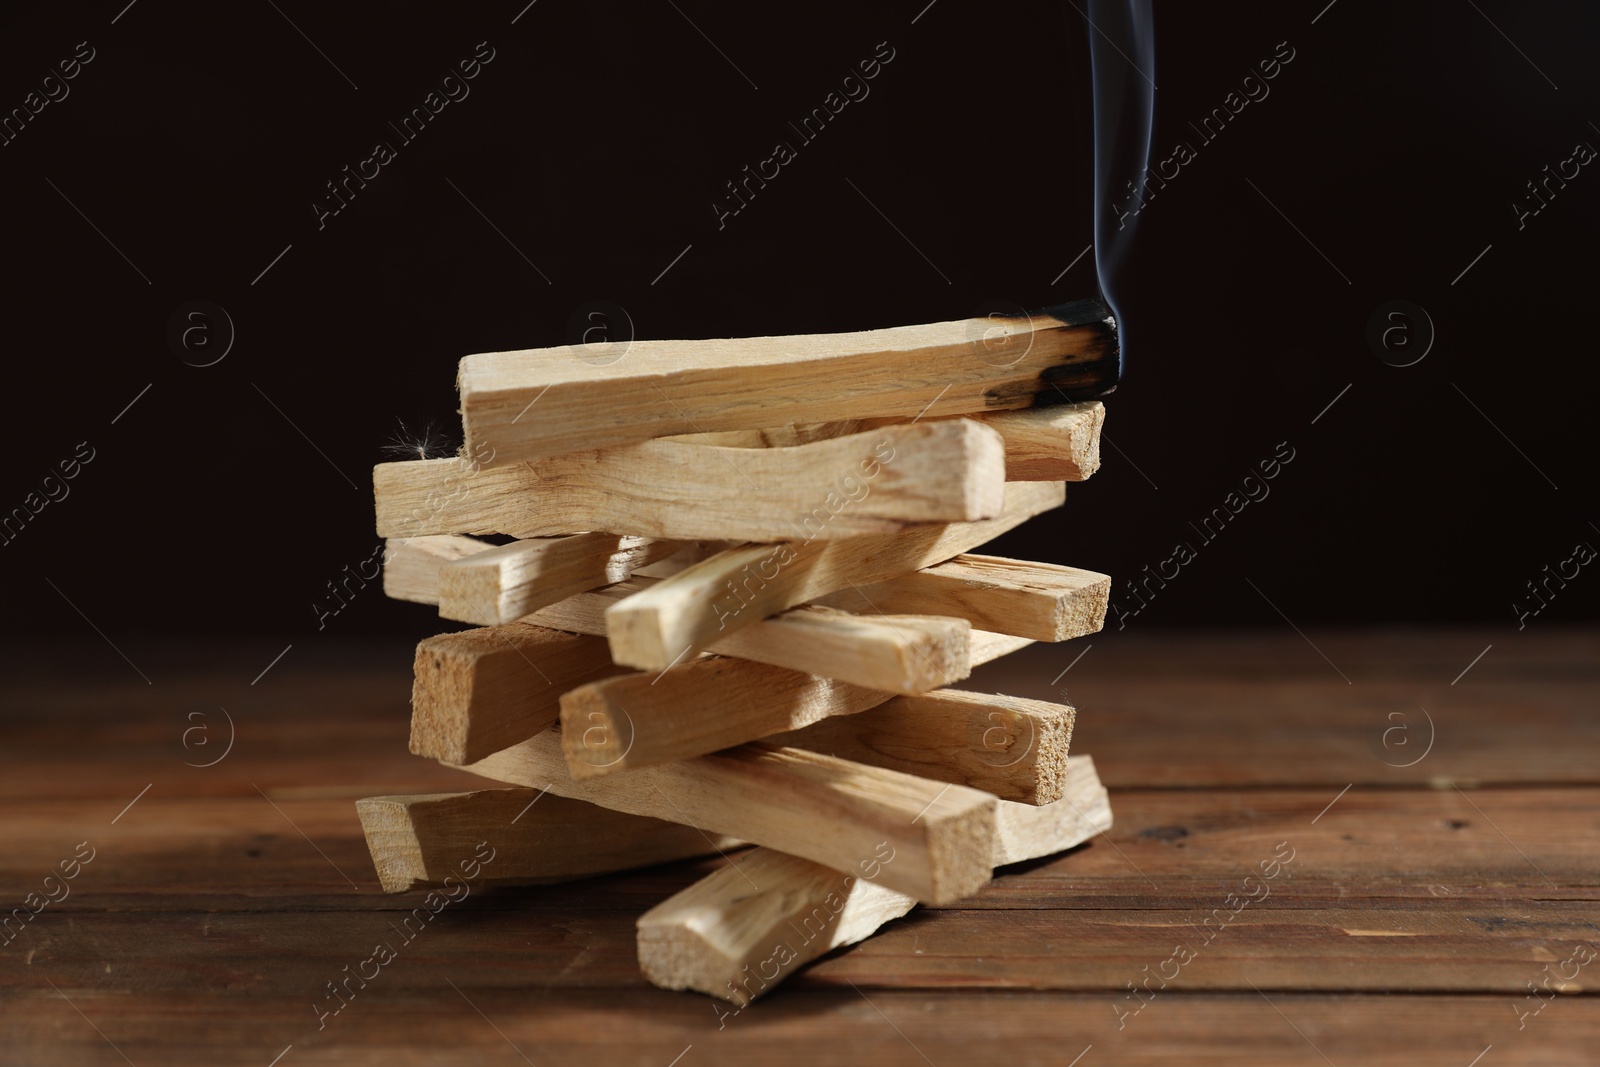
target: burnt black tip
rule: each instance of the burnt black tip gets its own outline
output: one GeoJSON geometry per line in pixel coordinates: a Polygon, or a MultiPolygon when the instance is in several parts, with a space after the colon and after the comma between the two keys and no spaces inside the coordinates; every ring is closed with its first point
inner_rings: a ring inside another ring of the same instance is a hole
{"type": "Polygon", "coordinates": [[[1118,350],[1112,349],[1105,358],[1095,361],[1052,368],[1044,374],[1043,386],[1034,396],[1034,407],[1046,407],[1099,399],[1115,391],[1120,378],[1120,362],[1118,350]]]}
{"type": "Polygon", "coordinates": [[[1120,380],[1122,366],[1119,333],[1114,311],[1097,297],[1048,306],[1025,314],[1028,318],[1046,317],[1055,319],[1067,327],[1094,327],[1097,337],[1091,344],[1096,350],[1093,357],[1049,368],[1041,375],[1044,387],[1035,394],[1035,406],[1048,406],[1097,399],[1114,391],[1120,380]]]}
{"type": "Polygon", "coordinates": [[[1086,300],[1049,309],[1045,311],[1071,325],[1093,327],[1096,335],[1094,358],[1066,363],[1045,369],[1041,377],[1043,387],[1036,395],[1035,404],[1041,406],[1098,399],[1112,393],[1120,382],[1122,367],[1120,340],[1115,318],[1106,305],[1097,300],[1086,300]],[[1065,316],[1073,314],[1080,317],[1075,320],[1065,316]]]}
{"type": "Polygon", "coordinates": [[[1114,314],[1108,305],[1099,299],[1089,298],[1045,307],[1031,313],[1035,315],[1047,315],[1056,319],[1069,326],[1082,326],[1097,323],[1108,325],[1115,331],[1116,323],[1114,314]]]}

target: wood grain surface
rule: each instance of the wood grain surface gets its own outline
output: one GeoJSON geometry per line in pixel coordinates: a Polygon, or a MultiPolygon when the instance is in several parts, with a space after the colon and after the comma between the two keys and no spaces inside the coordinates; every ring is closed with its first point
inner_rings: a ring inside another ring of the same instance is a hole
{"type": "Polygon", "coordinates": [[[1104,305],[1082,301],[1015,318],[981,318],[847,333],[704,340],[641,340],[628,345],[628,358],[599,366],[573,347],[474,354],[462,359],[457,378],[468,454],[491,466],[662,436],[761,428],[785,423],[877,417],[932,417],[1032,407],[1038,394],[1069,399],[1094,396],[1115,382],[1118,357],[1116,330],[1104,305]],[[523,420],[521,416],[541,398],[540,416],[523,420]]]}
{"type": "Polygon", "coordinates": [[[638,973],[633,924],[641,913],[728,861],[719,855],[567,884],[521,889],[483,887],[444,908],[408,941],[397,930],[427,892],[382,893],[362,839],[356,797],[481,789],[484,781],[406,753],[410,644],[300,640],[262,676],[288,640],[239,645],[118,643],[151,685],[99,640],[7,649],[0,719],[0,887],[6,910],[57,897],[0,941],[0,1063],[51,1065],[441,1063],[761,1064],[839,1062],[925,1065],[1167,1063],[1204,1064],[1579,1064],[1593,1061],[1600,1033],[1599,962],[1578,963],[1600,949],[1600,630],[1309,632],[1310,643],[1287,628],[1255,635],[1108,632],[1060,646],[1034,646],[978,670],[964,686],[1077,706],[1073,751],[1092,754],[1113,799],[1115,829],[1066,855],[1007,868],[976,896],[950,906],[920,908],[860,945],[822,959],[744,1011],[699,995],[653,990],[638,973]],[[357,972],[383,942],[396,956],[342,1002],[327,987],[357,972]],[[59,873],[86,841],[94,854],[68,881],[59,873]]]}
{"type": "Polygon", "coordinates": [[[868,432],[791,447],[736,449],[678,441],[655,441],[559,455],[485,470],[463,457],[378,464],[373,475],[378,532],[389,539],[453,533],[502,533],[528,538],[607,530],[656,538],[772,541],[888,533],[921,523],[979,520],[999,514],[1006,461],[1000,433],[979,421],[955,419],[882,427],[868,432]]]}

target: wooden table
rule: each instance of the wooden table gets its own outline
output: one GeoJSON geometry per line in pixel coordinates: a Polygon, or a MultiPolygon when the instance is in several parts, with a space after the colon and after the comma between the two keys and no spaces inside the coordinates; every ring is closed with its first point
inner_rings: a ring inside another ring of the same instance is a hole
{"type": "Polygon", "coordinates": [[[304,639],[252,685],[280,644],[122,646],[149,684],[99,639],[8,652],[0,754],[0,888],[10,909],[45,888],[58,897],[0,948],[0,1063],[68,1065],[414,1063],[645,1065],[725,1063],[1068,1064],[1568,1064],[1600,1062],[1598,1001],[1600,953],[1600,631],[1534,630],[1160,635],[1132,631],[1027,651],[981,670],[970,686],[1073,702],[1081,711],[1073,751],[1092,753],[1112,794],[1116,829],[1070,854],[1006,870],[980,895],[953,908],[920,908],[862,945],[825,959],[738,1015],[702,995],[654,990],[636,973],[634,917],[722,861],[693,862],[552,888],[479,892],[449,909],[320,1030],[315,1007],[422,896],[379,893],[352,805],[361,795],[473,788],[479,781],[407,755],[410,648],[304,639]],[[63,885],[45,876],[90,848],[94,857],[63,885]],[[1265,861],[1293,853],[1273,880],[1245,882],[1265,861]]]}

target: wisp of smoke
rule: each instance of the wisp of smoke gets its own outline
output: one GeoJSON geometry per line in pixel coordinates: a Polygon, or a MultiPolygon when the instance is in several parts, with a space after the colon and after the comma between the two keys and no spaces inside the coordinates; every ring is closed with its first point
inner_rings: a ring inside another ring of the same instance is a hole
{"type": "Polygon", "coordinates": [[[1092,73],[1095,151],[1094,210],[1095,260],[1102,298],[1116,316],[1121,351],[1128,352],[1128,326],[1120,306],[1124,271],[1137,226],[1137,216],[1118,218],[1111,205],[1125,187],[1133,188],[1146,170],[1153,129],[1155,83],[1155,48],[1151,0],[1087,0],[1092,73]]]}

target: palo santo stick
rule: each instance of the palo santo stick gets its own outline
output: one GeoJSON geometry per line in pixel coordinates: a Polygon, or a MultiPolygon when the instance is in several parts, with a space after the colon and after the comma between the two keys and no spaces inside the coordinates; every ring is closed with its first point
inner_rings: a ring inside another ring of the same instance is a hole
{"type": "MultiPolygon", "coordinates": [[[[803,727],[829,717],[856,715],[892,699],[888,692],[840,682],[831,676],[807,673],[713,655],[685,663],[661,674],[631,673],[580,686],[561,697],[562,740],[569,771],[574,779],[606,775],[700,755],[803,727]]],[[[959,651],[965,669],[987,661],[980,657],[1003,646],[981,641],[974,656],[968,640],[957,649],[940,650],[945,664],[959,651]]]]}
{"type": "MultiPolygon", "coordinates": [[[[1100,438],[1106,410],[1100,401],[1083,402],[970,415],[1000,433],[1004,441],[1007,481],[1085,481],[1100,467],[1100,438]]],[[[770,429],[684,435],[670,439],[737,447],[780,447],[901,423],[904,419],[866,419],[770,429]]]]}
{"type": "Polygon", "coordinates": [[[519,623],[439,635],[423,640],[417,647],[414,664],[410,750],[416,754],[455,763],[470,762],[515,743],[554,724],[559,716],[559,695],[573,687],[621,672],[610,660],[605,640],[519,623]]]}
{"type": "Polygon", "coordinates": [[[865,615],[878,612],[943,614],[968,618],[974,627],[1053,643],[1100,631],[1104,624],[1111,583],[1109,575],[1070,567],[965,553],[943,563],[867,585],[860,585],[822,597],[816,602],[865,615]]]}
{"type": "Polygon", "coordinates": [[[675,540],[712,539],[765,542],[892,532],[916,524],[984,519],[1000,514],[1005,451],[998,433],[973,420],[956,419],[895,426],[793,447],[740,449],[663,440],[551,457],[539,462],[475,470],[465,458],[382,463],[373,469],[378,531],[383,536],[447,533],[505,533],[521,538],[604,530],[675,540]]]}
{"type": "Polygon", "coordinates": [[[573,595],[626,579],[639,567],[668,558],[683,547],[680,543],[604,533],[588,533],[564,537],[536,538],[496,547],[444,564],[439,570],[439,613],[444,618],[485,625],[510,622],[573,595]]]}
{"type": "MultiPolygon", "coordinates": [[[[976,417],[1000,434],[1004,440],[1007,481],[1085,481],[1098,469],[1100,464],[1100,437],[1105,415],[1104,405],[1097,401],[988,413],[976,417]]],[[[859,421],[860,430],[865,430],[899,424],[899,419],[869,419],[859,421]]]]}
{"type": "MultiPolygon", "coordinates": [[[[740,660],[830,678],[843,683],[894,693],[924,692],[968,677],[973,660],[971,652],[971,628],[965,618],[902,614],[862,617],[828,608],[801,606],[731,633],[710,645],[708,651],[740,660]]],[[[534,616],[531,621],[584,633],[605,634],[605,608],[649,585],[630,581],[590,595],[581,609],[570,599],[534,616]]]]}
{"type": "Polygon", "coordinates": [[[382,796],[357,800],[356,809],[384,892],[400,893],[419,885],[440,885],[449,877],[479,885],[534,885],[561,882],[717,852],[740,845],[736,839],[705,835],[689,827],[615,811],[531,789],[511,788],[447,794],[382,796]]]}
{"type": "MultiPolygon", "coordinates": [[[[917,901],[886,886],[884,876],[899,859],[874,857],[870,863],[853,865],[847,873],[761,847],[738,857],[738,867],[724,867],[653,908],[637,921],[637,944],[642,973],[655,985],[671,989],[692,989],[744,1006],[808,963],[834,949],[866,938],[887,922],[908,913],[917,901]]],[[[1089,756],[1071,757],[1063,799],[1044,808],[999,801],[998,810],[1011,831],[996,848],[994,865],[1039,858],[1077,846],[1113,825],[1108,797],[1089,756]]]]}
{"type": "MultiPolygon", "coordinates": [[[[652,908],[636,921],[636,945],[641,973],[658,988],[701,991],[742,1008],[810,962],[836,948],[862,941],[891,921],[910,913],[918,901],[876,881],[886,866],[874,856],[845,872],[767,848],[756,848],[739,857],[738,864],[719,869],[652,908]],[[760,889],[753,892],[741,873],[760,889]]],[[[736,1013],[719,1011],[719,1019],[736,1013]]],[[[898,858],[888,853],[889,867],[898,858]]]]}
{"type": "Polygon", "coordinates": [[[492,545],[474,538],[450,534],[387,539],[383,564],[383,585],[385,594],[391,598],[429,604],[438,603],[439,572],[443,565],[489,549],[492,545]]]}
{"type": "Polygon", "coordinates": [[[799,750],[752,744],[692,759],[579,782],[569,778],[557,731],[547,731],[463,768],[494,780],[538,788],[626,812],[682,823],[766,846],[836,868],[851,868],[886,846],[898,857],[880,875],[882,884],[928,903],[949,903],[971,894],[988,881],[996,837],[995,798],[990,794],[799,750]]]}
{"type": "Polygon", "coordinates": [[[1098,401],[993,414],[986,417],[984,423],[1001,433],[1005,446],[1007,479],[1014,481],[1084,481],[1100,467],[1100,441],[1106,408],[1098,401]]]}
{"type": "Polygon", "coordinates": [[[942,689],[921,695],[895,697],[866,714],[823,719],[804,729],[767,738],[770,743],[796,747],[985,790],[1005,800],[1036,805],[1054,803],[1062,795],[1075,710],[1070,706],[1023,698],[942,689]]]}
{"type": "Polygon", "coordinates": [[[964,618],[905,614],[862,617],[824,607],[801,606],[733,633],[710,646],[710,651],[742,661],[788,669],[790,673],[820,675],[865,688],[896,693],[922,693],[970,676],[971,663],[971,626],[964,618]]]}
{"type": "Polygon", "coordinates": [[[1061,799],[1052,803],[1038,806],[1006,801],[997,801],[997,833],[993,864],[997,867],[1047,856],[1071,847],[1111,828],[1113,821],[1109,796],[1099,779],[1091,758],[1085,755],[1069,757],[1065,783],[1061,799]]]}
{"type": "Polygon", "coordinates": [[[751,545],[723,552],[608,608],[606,615],[611,654],[617,663],[647,670],[663,670],[694,648],[706,646],[732,631],[789,608],[855,584],[869,583],[939,563],[982,544],[1064,501],[1064,485],[1057,483],[1023,482],[1005,484],[1005,509],[1000,517],[986,521],[917,528],[890,535],[871,535],[843,540],[751,545]]]}
{"type": "Polygon", "coordinates": [[[1012,319],[986,318],[840,334],[682,341],[634,341],[625,359],[602,367],[583,362],[581,349],[570,347],[469,355],[461,361],[458,380],[468,454],[487,455],[491,467],[625,442],[696,432],[763,428],[785,423],[891,416],[936,416],[1030,407],[1036,396],[1092,396],[1115,384],[1118,360],[1115,328],[1103,304],[1086,301],[1012,319]],[[541,406],[534,418],[521,417],[536,402],[541,406]]]}
{"type": "MultiPolygon", "coordinates": [[[[711,652],[806,673],[824,673],[840,681],[893,693],[922,692],[961,680],[970,674],[970,625],[962,618],[919,615],[883,615],[861,618],[834,609],[802,606],[733,633],[709,646],[711,652]]],[[[636,572],[634,577],[607,587],[571,596],[527,616],[522,621],[573,633],[603,636],[606,632],[605,609],[657,582],[636,572]]],[[[439,567],[435,566],[432,593],[419,578],[410,599],[436,603],[439,567]]]]}

